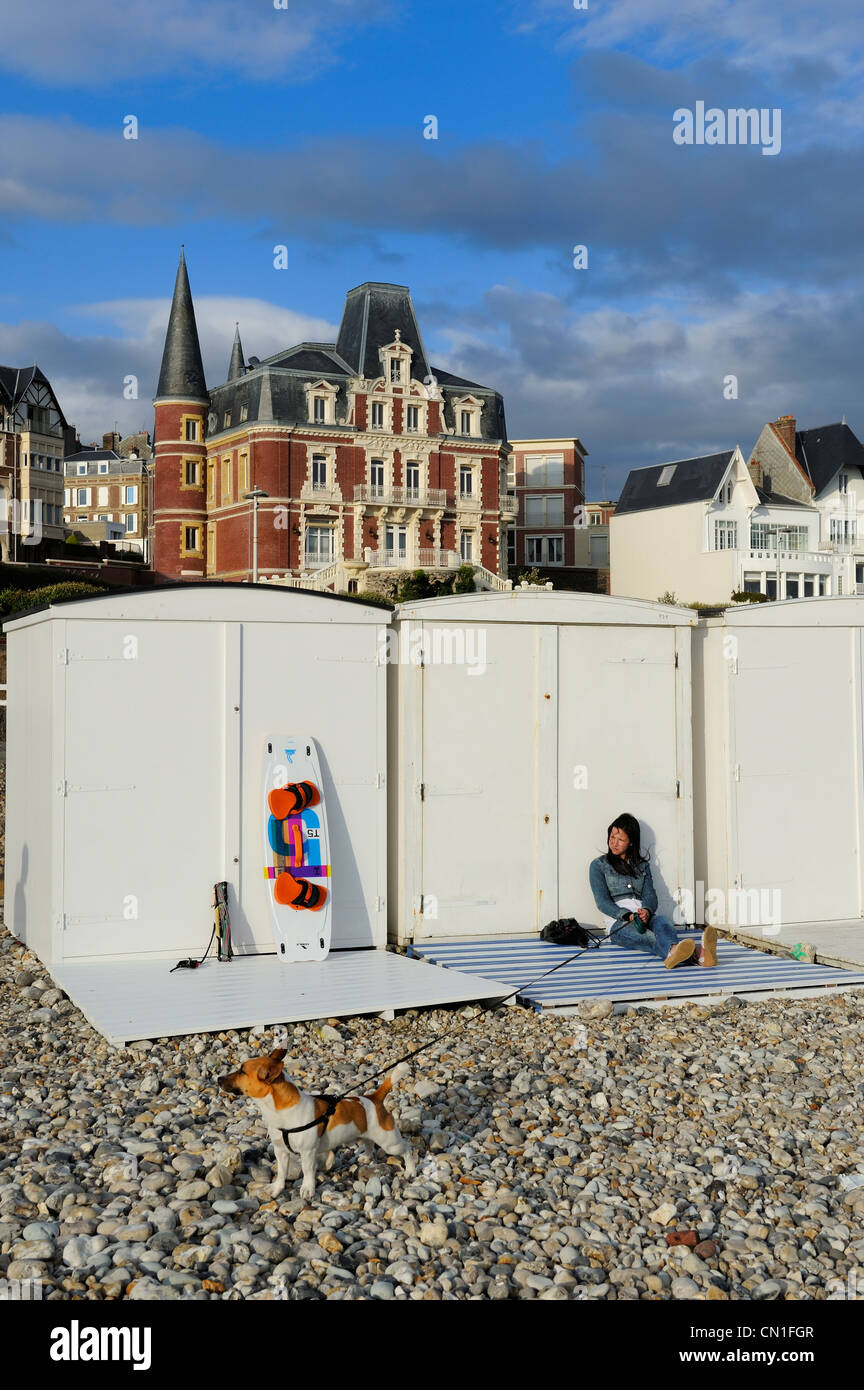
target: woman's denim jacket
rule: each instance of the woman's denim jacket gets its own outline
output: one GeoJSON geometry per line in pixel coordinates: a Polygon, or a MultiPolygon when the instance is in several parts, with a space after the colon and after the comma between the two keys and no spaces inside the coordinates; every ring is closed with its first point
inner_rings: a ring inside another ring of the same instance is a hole
{"type": "MultiPolygon", "coordinates": [[[[644,906],[652,915],[657,911],[658,902],[648,862],[643,863],[636,874],[626,875],[617,872],[609,863],[605,853],[592,861],[589,871],[589,881],[597,907],[602,913],[618,920],[625,920],[630,914],[630,909],[623,908],[614,899],[625,896],[639,898],[644,906]]],[[[638,930],[644,932],[645,928],[637,917],[633,922],[638,930]]]]}

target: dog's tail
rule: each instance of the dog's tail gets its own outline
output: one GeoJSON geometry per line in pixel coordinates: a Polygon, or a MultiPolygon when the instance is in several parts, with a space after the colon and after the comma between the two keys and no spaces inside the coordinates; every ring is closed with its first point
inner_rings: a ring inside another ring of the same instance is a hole
{"type": "Polygon", "coordinates": [[[394,1083],[404,1078],[410,1071],[409,1063],[403,1062],[398,1065],[387,1075],[382,1083],[369,1098],[375,1101],[381,1102],[391,1090],[394,1083]]]}

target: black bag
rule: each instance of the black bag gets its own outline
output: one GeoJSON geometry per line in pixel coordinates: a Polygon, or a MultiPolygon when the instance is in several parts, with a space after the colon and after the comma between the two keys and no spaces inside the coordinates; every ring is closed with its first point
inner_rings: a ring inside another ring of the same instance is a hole
{"type": "Polygon", "coordinates": [[[593,940],[585,929],[573,918],[551,920],[543,929],[540,936],[540,940],[557,945],[571,947],[589,947],[593,945],[593,940]]]}

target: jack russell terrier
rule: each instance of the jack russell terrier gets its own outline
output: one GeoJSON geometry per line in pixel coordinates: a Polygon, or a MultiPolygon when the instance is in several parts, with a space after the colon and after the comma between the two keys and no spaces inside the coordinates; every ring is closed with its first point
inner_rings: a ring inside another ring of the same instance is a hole
{"type": "Polygon", "coordinates": [[[303,1178],[300,1196],[310,1201],[314,1194],[317,1158],[326,1155],[325,1167],[328,1172],[335,1161],[335,1151],[340,1145],[355,1141],[376,1144],[388,1155],[402,1157],[407,1175],[412,1177],[416,1171],[416,1162],[409,1144],[396,1127],[392,1114],[385,1108],[384,1099],[394,1083],[409,1072],[407,1064],[398,1065],[370,1096],[339,1101],[325,1126],[326,1104],[325,1099],[301,1091],[296,1084],[284,1076],[282,1065],[287,1049],[279,1048],[267,1055],[247,1059],[238,1070],[219,1079],[218,1084],[223,1093],[246,1095],[257,1103],[274,1147],[277,1167],[276,1178],[270,1189],[271,1196],[276,1197],[284,1190],[290,1159],[298,1155],[303,1178]],[[303,1126],[322,1115],[321,1124],[283,1136],[283,1131],[303,1126]]]}

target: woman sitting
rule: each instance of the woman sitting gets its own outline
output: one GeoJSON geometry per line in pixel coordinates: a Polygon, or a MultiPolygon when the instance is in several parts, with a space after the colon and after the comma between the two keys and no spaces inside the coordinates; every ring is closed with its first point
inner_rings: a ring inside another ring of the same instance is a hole
{"type": "Polygon", "coordinates": [[[703,931],[701,945],[697,946],[690,938],[680,938],[674,924],[656,912],[658,903],[647,855],[640,854],[640,822],[625,812],[614,820],[607,832],[608,852],[592,861],[589,872],[590,884],[596,904],[604,918],[607,933],[614,933],[613,939],[620,946],[649,953],[665,961],[667,969],[686,964],[696,964],[706,967],[716,966],[716,928],[708,927],[703,931]]]}

